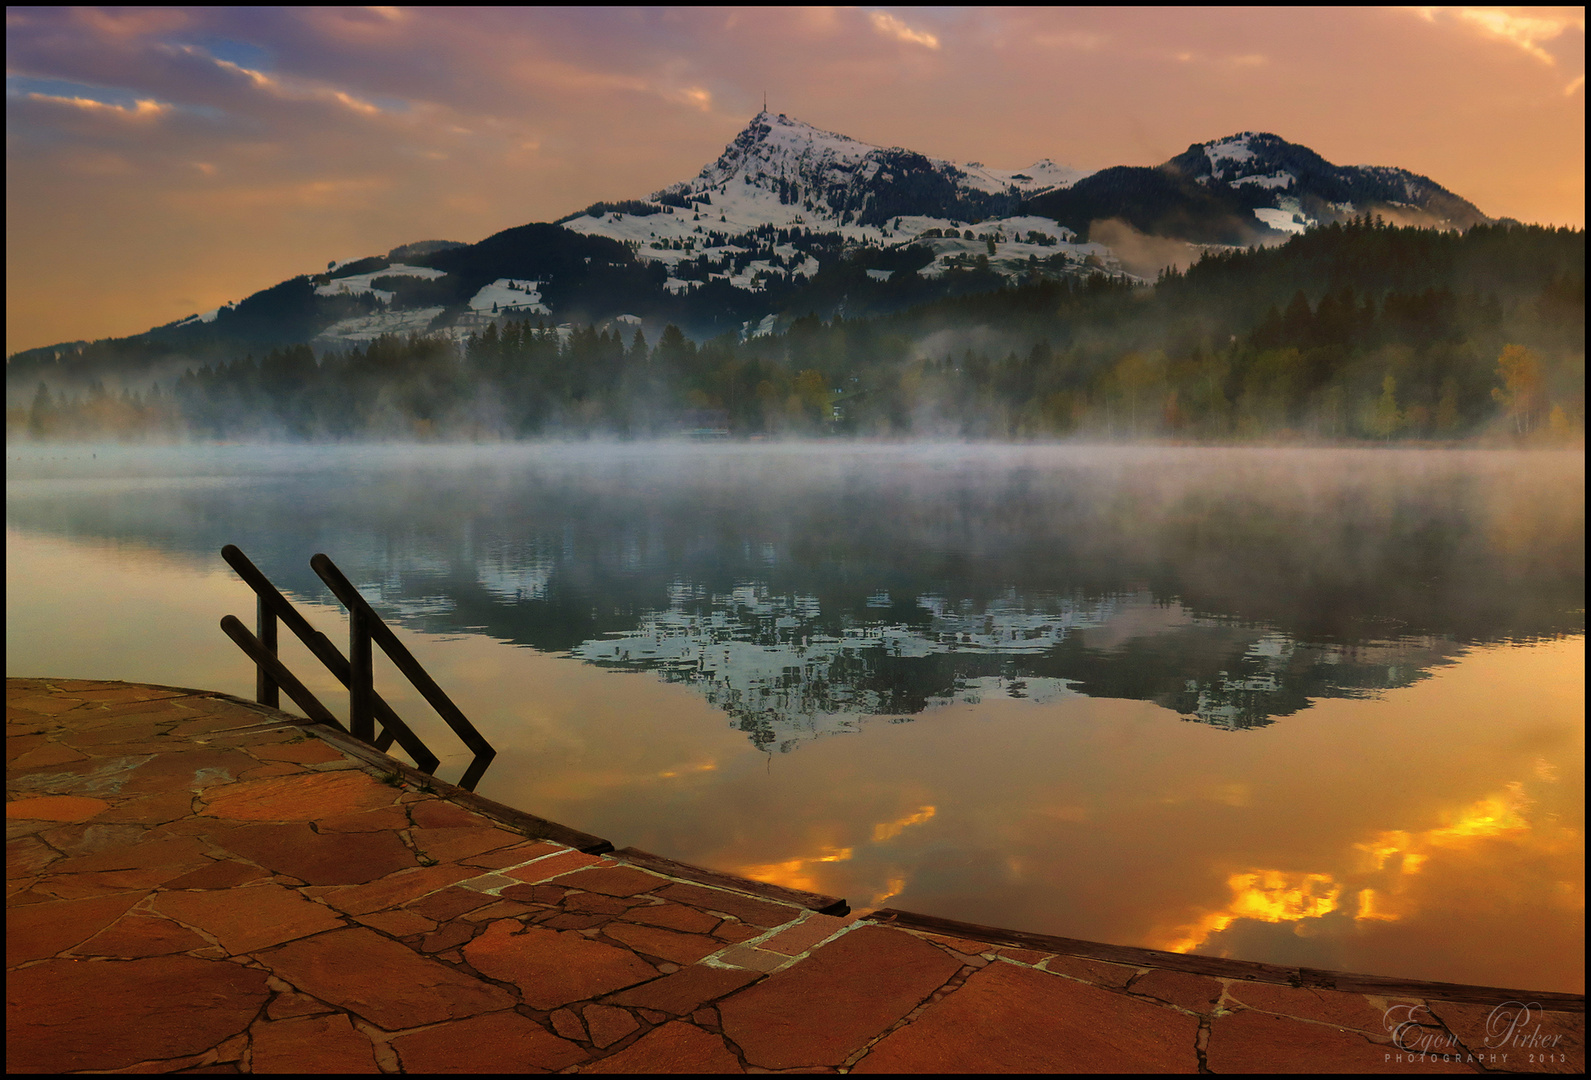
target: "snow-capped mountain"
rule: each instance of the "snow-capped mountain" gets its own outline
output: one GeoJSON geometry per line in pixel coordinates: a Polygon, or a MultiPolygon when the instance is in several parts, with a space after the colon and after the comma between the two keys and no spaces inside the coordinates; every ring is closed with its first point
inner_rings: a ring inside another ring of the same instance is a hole
{"type": "Polygon", "coordinates": [[[989,217],[993,208],[1010,209],[1024,196],[1076,181],[1087,174],[1043,160],[1022,170],[1000,171],[975,163],[958,165],[900,148],[882,148],[765,111],[754,118],[716,161],[706,166],[696,178],[655,193],[653,199],[671,201],[701,199],[716,193],[731,202],[764,201],[774,195],[779,206],[797,206],[808,212],[840,217],[842,224],[881,225],[901,213],[946,217],[989,217]]]}
{"type": "Polygon", "coordinates": [[[1329,221],[1370,210],[1408,219],[1408,223],[1444,228],[1463,228],[1490,220],[1474,206],[1426,177],[1398,168],[1375,166],[1335,166],[1311,150],[1267,133],[1245,132],[1219,141],[1195,145],[1165,164],[1204,186],[1273,193],[1278,205],[1270,214],[1255,214],[1282,231],[1301,232],[1304,225],[1317,220],[1329,221]],[[1272,215],[1286,211],[1304,218],[1281,220],[1272,215]]]}
{"type": "MultiPolygon", "coordinates": [[[[1022,169],[997,170],[975,162],[960,165],[900,148],[881,148],[780,115],[761,113],[697,177],[657,191],[647,200],[598,204],[559,223],[573,232],[621,241],[643,258],[669,267],[668,290],[677,294],[719,279],[741,289],[759,290],[778,278],[791,282],[816,275],[824,260],[790,240],[790,234],[829,235],[846,245],[901,249],[922,244],[934,258],[911,272],[928,279],[986,257],[989,269],[1011,278],[1032,271],[1034,260],[1044,260],[1057,273],[1115,267],[1107,247],[1077,242],[1076,233],[1046,218],[1021,213],[1022,205],[1035,194],[1066,187],[1089,174],[1045,159],[1022,169]]],[[[897,268],[872,268],[873,280],[887,281],[897,268]]]]}
{"type": "Polygon", "coordinates": [[[1372,212],[1400,224],[1460,229],[1490,220],[1473,205],[1427,178],[1397,168],[1332,165],[1313,151],[1272,134],[1245,132],[1198,144],[1157,167],[1115,166],[1091,173],[1043,160],[1014,170],[945,161],[897,147],[881,147],[762,111],[697,175],[641,198],[592,205],[555,223],[519,226],[470,245],[436,240],[404,245],[382,256],[332,262],[327,269],[148,333],[180,347],[197,340],[271,346],[311,341],[319,348],[339,348],[387,334],[447,333],[460,337],[506,319],[541,319],[553,326],[587,323],[644,328],[653,337],[670,321],[695,336],[766,333],[799,314],[898,310],[944,293],[993,289],[1005,282],[1106,273],[1152,279],[1156,266],[1119,258],[1108,244],[1135,232],[1204,246],[1274,243],[1310,227],[1372,212]]]}
{"type": "Polygon", "coordinates": [[[1029,211],[1046,215],[1088,237],[1095,222],[1118,220],[1148,234],[1202,244],[1246,244],[1270,242],[1313,226],[1375,213],[1395,223],[1447,229],[1464,228],[1491,220],[1472,204],[1421,175],[1388,166],[1334,166],[1312,150],[1268,133],[1245,132],[1198,144],[1157,167],[1114,167],[1083,178],[1065,188],[1041,193],[1028,202],[1029,211]]]}

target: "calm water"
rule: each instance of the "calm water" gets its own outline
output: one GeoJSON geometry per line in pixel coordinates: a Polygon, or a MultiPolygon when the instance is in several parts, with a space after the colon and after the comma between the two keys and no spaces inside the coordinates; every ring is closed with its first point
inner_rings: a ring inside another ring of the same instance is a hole
{"type": "MultiPolygon", "coordinates": [[[[215,625],[229,611],[252,623],[252,595],[218,558],[221,545],[236,542],[335,640],[347,622],[306,563],[317,550],[332,555],[500,751],[478,790],[503,802],[660,854],[848,897],[855,907],[890,905],[966,920],[1098,940],[1397,975],[1559,990],[1583,990],[1584,843],[1584,456],[1468,452],[671,445],[478,448],[7,448],[7,674],[127,678],[252,694],[252,669],[215,625]]],[[[378,660],[378,686],[459,776],[467,757],[440,721],[378,660]]],[[[323,699],[345,712],[346,699],[294,641],[283,656],[323,699]]]]}

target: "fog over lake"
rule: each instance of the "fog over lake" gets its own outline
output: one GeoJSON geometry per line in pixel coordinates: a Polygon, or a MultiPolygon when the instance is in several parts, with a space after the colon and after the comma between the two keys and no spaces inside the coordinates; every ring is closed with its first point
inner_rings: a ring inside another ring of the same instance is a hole
{"type": "MultiPolygon", "coordinates": [[[[117,678],[253,694],[253,668],[216,626],[227,612],[253,623],[253,597],[219,557],[234,542],[332,639],[346,645],[346,617],[307,564],[316,551],[330,554],[498,750],[480,793],[629,846],[876,905],[1080,938],[1403,976],[1554,990],[1583,990],[1584,457],[1579,452],[1205,449],[1061,446],[565,443],[486,446],[15,446],[7,454],[7,674],[117,678]]],[[[394,670],[378,657],[377,688],[443,758],[442,777],[456,780],[469,755],[394,670]]],[[[282,648],[288,665],[341,715],[347,696],[294,640],[282,648]]]]}

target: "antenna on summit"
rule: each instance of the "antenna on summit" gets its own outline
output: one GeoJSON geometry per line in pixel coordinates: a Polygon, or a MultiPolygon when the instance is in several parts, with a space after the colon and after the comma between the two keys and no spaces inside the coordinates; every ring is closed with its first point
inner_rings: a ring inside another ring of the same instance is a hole
{"type": "Polygon", "coordinates": [[[767,95],[765,89],[763,96],[763,108],[762,110],[765,114],[767,111],[767,95]]]}

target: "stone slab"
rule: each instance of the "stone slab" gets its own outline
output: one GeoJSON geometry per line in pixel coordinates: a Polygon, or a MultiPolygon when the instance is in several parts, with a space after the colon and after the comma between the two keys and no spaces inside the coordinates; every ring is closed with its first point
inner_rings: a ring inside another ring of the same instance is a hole
{"type": "Polygon", "coordinates": [[[604,998],[604,1002],[654,1010],[678,1016],[688,1015],[707,1003],[728,995],[749,985],[761,977],[757,972],[692,965],[664,977],[604,998]]]}
{"type": "Polygon", "coordinates": [[[1223,985],[1216,979],[1201,975],[1157,969],[1145,973],[1132,981],[1128,987],[1131,993],[1152,997],[1194,1013],[1208,1014],[1223,994],[1223,985]]]}
{"type": "Polygon", "coordinates": [[[210,934],[235,956],[345,925],[333,910],[305,898],[296,891],[271,882],[260,882],[226,890],[165,892],[154,897],[153,906],[158,913],[210,934]]]}
{"type": "Polygon", "coordinates": [[[666,878],[630,867],[608,865],[594,867],[569,874],[560,878],[558,883],[566,887],[616,897],[629,897],[648,892],[670,883],[666,878]]]}
{"type": "Polygon", "coordinates": [[[1363,1035],[1329,1026],[1250,1010],[1244,1010],[1212,1020],[1205,1055],[1208,1066],[1214,1072],[1259,1072],[1370,1073],[1393,1072],[1473,1072],[1463,1063],[1428,1057],[1424,1060],[1392,1061],[1398,1050],[1389,1043],[1375,1043],[1363,1035]]]}
{"type": "Polygon", "coordinates": [[[8,908],[6,920],[6,960],[8,968],[31,961],[53,956],[92,937],[120,918],[146,895],[142,891],[118,893],[97,897],[40,903],[8,908]]]}
{"type": "Polygon", "coordinates": [[[1180,1012],[1014,964],[994,962],[972,974],[965,984],[928,1008],[912,1022],[886,1036],[855,1067],[852,1072],[1197,1072],[1198,1020],[1180,1012]]]}
{"type": "Polygon", "coordinates": [[[657,927],[621,922],[609,922],[604,929],[604,936],[645,954],[683,965],[693,963],[719,950],[723,946],[715,939],[699,935],[681,933],[657,927]]]}
{"type": "Polygon", "coordinates": [[[290,822],[307,821],[326,815],[340,815],[372,810],[392,804],[397,796],[394,790],[360,770],[326,773],[306,773],[230,784],[207,801],[202,813],[208,816],[233,820],[290,822]]]}
{"type": "Polygon", "coordinates": [[[658,977],[660,972],[630,952],[589,939],[574,931],[562,931],[524,926],[510,919],[496,921],[464,947],[464,956],[472,966],[486,976],[518,985],[525,1003],[538,1010],[549,1010],[574,1002],[595,998],[658,977]]]}
{"type": "Polygon", "coordinates": [[[1557,1073],[1581,1073],[1585,1072],[1584,1014],[1566,1014],[1543,1010],[1534,999],[1527,996],[1522,1000],[1513,1000],[1492,1005],[1431,1002],[1429,1007],[1466,1049],[1477,1055],[1484,1054],[1490,1067],[1514,1070],[1557,1073]],[[1497,1054],[1507,1054],[1507,1060],[1498,1064],[1493,1061],[1497,1054]]]}
{"type": "Polygon", "coordinates": [[[661,898],[706,911],[712,911],[733,916],[748,924],[766,929],[791,921],[803,914],[806,909],[701,886],[677,883],[656,890],[655,894],[661,898]]]}
{"type": "Polygon", "coordinates": [[[513,1007],[515,1001],[507,991],[459,972],[449,966],[422,957],[404,946],[363,926],[332,931],[299,940],[259,955],[259,959],[274,973],[302,991],[358,1015],[387,1030],[399,1030],[513,1007]]]}
{"type": "Polygon", "coordinates": [[[129,914],[73,949],[76,954],[116,957],[130,959],[173,954],[206,947],[210,943],[192,931],[167,919],[129,914]]]}
{"type": "Polygon", "coordinates": [[[673,1021],[653,1030],[622,1051],[602,1059],[582,1069],[582,1073],[691,1074],[744,1073],[744,1069],[719,1036],[683,1022],[673,1021]]]}
{"type": "Polygon", "coordinates": [[[19,799],[6,803],[6,819],[24,819],[67,822],[80,822],[96,817],[110,807],[110,803],[102,799],[80,796],[53,795],[19,799]]]}
{"type": "Polygon", "coordinates": [[[406,868],[361,885],[311,888],[306,890],[307,894],[318,897],[339,910],[352,915],[361,915],[400,905],[407,905],[419,914],[440,921],[490,902],[490,898],[470,891],[467,896],[474,899],[462,903],[459,909],[443,913],[433,913],[416,905],[421,899],[474,874],[472,869],[440,864],[434,867],[406,868]]]}
{"type": "Polygon", "coordinates": [[[638,1030],[640,1025],[627,1010],[609,1005],[593,1004],[584,1007],[581,1014],[587,1027],[591,1043],[599,1049],[605,1049],[638,1030]]]}
{"type": "MultiPolygon", "coordinates": [[[[1363,1031],[1381,1037],[1387,1037],[1390,1031],[1387,1010],[1373,1005],[1364,995],[1302,987],[1287,987],[1261,983],[1233,982],[1227,988],[1228,1005],[1239,1004],[1256,1009],[1363,1031]]],[[[1392,1027],[1402,1022],[1405,1017],[1393,1015],[1392,1027]]]]}
{"type": "Polygon", "coordinates": [[[724,1034],[740,1047],[748,1064],[776,1070],[807,1066],[837,1066],[924,1001],[962,967],[937,948],[909,934],[866,925],[813,952],[805,961],[778,973],[720,1003],[724,1034]]]}
{"type": "Polygon", "coordinates": [[[417,864],[413,852],[405,846],[395,833],[317,833],[307,823],[261,824],[218,830],[209,835],[216,844],[275,872],[288,875],[312,885],[344,885],[363,884],[417,864]]]}
{"type": "Polygon", "coordinates": [[[127,1068],[138,1063],[200,1053],[245,1030],[267,998],[266,973],[228,962],[173,956],[117,962],[89,963],[60,959],[7,973],[7,1072],[58,1072],[74,1070],[127,1068]]]}
{"type": "Polygon", "coordinates": [[[346,1014],[333,1014],[255,1023],[251,1031],[252,1053],[252,1071],[259,1073],[315,1074],[322,1073],[375,1073],[380,1071],[370,1039],[354,1029],[346,1014]]]}
{"type": "Polygon", "coordinates": [[[512,1011],[498,1011],[395,1037],[391,1042],[404,1071],[418,1073],[473,1073],[483,1075],[540,1071],[558,1071],[587,1060],[589,1055],[583,1048],[546,1030],[531,1020],[512,1011]]]}

